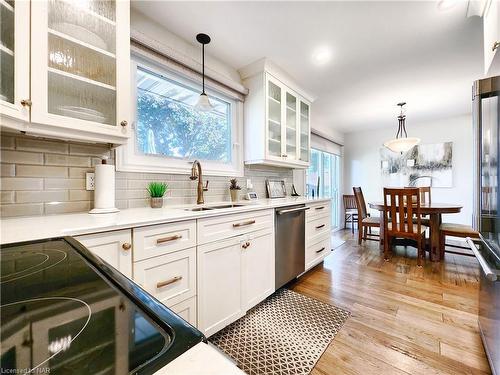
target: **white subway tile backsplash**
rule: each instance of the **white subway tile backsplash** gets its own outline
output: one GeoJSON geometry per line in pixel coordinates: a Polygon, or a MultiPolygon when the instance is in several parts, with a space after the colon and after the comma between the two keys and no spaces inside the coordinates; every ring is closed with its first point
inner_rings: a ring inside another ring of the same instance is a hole
{"type": "MultiPolygon", "coordinates": [[[[0,208],[2,216],[13,216],[55,214],[88,211],[93,205],[93,191],[85,191],[85,173],[93,170],[93,166],[100,162],[102,154],[110,156],[109,163],[114,165],[114,152],[109,149],[108,145],[95,145],[47,140],[21,135],[1,135],[1,154],[10,162],[1,164],[3,177],[0,185],[1,201],[0,208]]],[[[166,182],[169,188],[164,201],[164,205],[196,204],[197,181],[191,181],[188,175],[148,173],[116,172],[116,206],[120,209],[149,206],[148,183],[152,181],[166,182]]],[[[245,168],[245,177],[239,178],[239,183],[242,187],[241,196],[246,192],[246,177],[251,179],[255,190],[261,197],[265,197],[265,180],[268,178],[285,180],[288,191],[292,182],[292,171],[288,169],[250,166],[245,168]]],[[[230,200],[229,189],[229,177],[204,176],[204,184],[209,181],[209,190],[204,193],[205,202],[226,201],[230,200]]]]}
{"type": "Polygon", "coordinates": [[[68,176],[68,168],[64,167],[56,166],[49,166],[27,165],[17,164],[16,167],[16,176],[25,177],[63,177],[63,178],[68,176]]]}

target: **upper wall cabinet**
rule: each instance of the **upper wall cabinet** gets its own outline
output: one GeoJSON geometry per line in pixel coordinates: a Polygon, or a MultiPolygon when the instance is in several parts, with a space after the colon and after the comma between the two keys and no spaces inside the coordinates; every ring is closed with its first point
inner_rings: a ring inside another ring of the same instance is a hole
{"type": "MultiPolygon", "coordinates": [[[[130,51],[129,44],[130,14],[129,1],[107,1],[91,0],[83,2],[61,0],[31,1],[31,4],[31,35],[31,63],[26,77],[30,76],[31,97],[26,96],[22,102],[29,110],[29,122],[18,125],[14,128],[31,134],[89,141],[119,144],[124,143],[129,136],[130,120],[130,51]]],[[[16,6],[27,2],[15,1],[16,6]]]]}
{"type": "Polygon", "coordinates": [[[310,140],[310,113],[311,99],[275,66],[267,60],[261,60],[240,70],[245,85],[249,90],[249,94],[245,102],[244,115],[245,141],[245,164],[262,164],[298,168],[307,168],[309,164],[310,140]]]}
{"type": "Polygon", "coordinates": [[[1,68],[0,85],[0,92],[1,122],[9,122],[13,125],[19,121],[29,121],[29,108],[23,106],[29,98],[29,55],[30,5],[28,1],[24,1],[0,0],[0,23],[1,27],[0,38],[0,64],[1,68]]]}
{"type": "Polygon", "coordinates": [[[484,52],[485,74],[490,75],[496,75],[500,69],[500,5],[498,0],[490,0],[486,2],[483,16],[484,38],[484,52]]]}

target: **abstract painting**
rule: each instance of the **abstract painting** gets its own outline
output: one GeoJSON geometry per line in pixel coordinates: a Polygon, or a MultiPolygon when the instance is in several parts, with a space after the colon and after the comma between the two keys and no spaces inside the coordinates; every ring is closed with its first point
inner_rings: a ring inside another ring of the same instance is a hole
{"type": "Polygon", "coordinates": [[[444,142],[435,144],[421,144],[414,147],[407,152],[402,154],[393,152],[384,147],[380,149],[381,162],[382,182],[385,187],[425,186],[438,187],[452,187],[453,180],[452,175],[452,158],[453,142],[444,142]]]}

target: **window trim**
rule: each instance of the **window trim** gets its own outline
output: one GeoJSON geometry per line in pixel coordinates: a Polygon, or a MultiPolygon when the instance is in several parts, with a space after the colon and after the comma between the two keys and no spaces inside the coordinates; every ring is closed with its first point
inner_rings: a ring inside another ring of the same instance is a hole
{"type": "MultiPolygon", "coordinates": [[[[116,149],[116,171],[147,173],[182,174],[190,174],[193,160],[174,158],[163,156],[143,155],[136,152],[137,143],[136,139],[137,97],[136,72],[138,66],[159,75],[188,86],[201,90],[201,84],[168,67],[168,64],[159,64],[137,54],[132,54],[131,67],[131,82],[135,82],[131,86],[131,106],[132,129],[128,142],[116,149]]],[[[213,162],[201,159],[204,175],[213,176],[243,177],[244,173],[243,150],[243,104],[236,95],[232,97],[218,91],[206,83],[206,91],[208,95],[216,96],[223,100],[231,103],[231,123],[232,163],[213,162]]]]}

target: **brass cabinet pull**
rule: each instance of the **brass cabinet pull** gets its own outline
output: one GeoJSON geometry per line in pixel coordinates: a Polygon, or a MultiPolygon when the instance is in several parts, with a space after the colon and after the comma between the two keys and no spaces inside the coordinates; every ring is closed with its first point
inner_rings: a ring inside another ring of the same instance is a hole
{"type": "Polygon", "coordinates": [[[234,223],[233,226],[235,228],[249,225],[257,223],[256,222],[256,220],[249,220],[249,221],[238,223],[234,223]]]}
{"type": "Polygon", "coordinates": [[[122,249],[127,251],[131,249],[132,245],[129,243],[123,243],[122,245],[122,249]]]}
{"type": "Polygon", "coordinates": [[[26,107],[27,106],[31,107],[32,105],[32,101],[29,99],[22,99],[24,100],[20,100],[22,101],[20,102],[22,106],[26,107]]]}
{"type": "Polygon", "coordinates": [[[319,207],[314,208],[317,210],[320,210],[326,208],[323,206],[319,207]]]}
{"type": "Polygon", "coordinates": [[[242,247],[244,249],[248,248],[251,244],[250,242],[247,242],[243,244],[242,247]]]}
{"type": "Polygon", "coordinates": [[[318,226],[316,226],[316,229],[320,229],[326,226],[324,225],[326,224],[322,224],[318,226]]]}
{"type": "Polygon", "coordinates": [[[128,122],[125,120],[124,120],[120,122],[120,124],[123,128],[124,127],[128,125],[128,122]]]}
{"type": "Polygon", "coordinates": [[[176,276],[172,278],[164,281],[158,282],[156,285],[157,288],[160,288],[171,284],[181,280],[182,278],[182,276],[176,276]]]}
{"type": "Polygon", "coordinates": [[[182,238],[182,235],[176,234],[171,236],[157,239],[157,244],[159,244],[172,241],[177,240],[182,238]]]}
{"type": "Polygon", "coordinates": [[[325,250],[327,248],[323,247],[321,249],[317,250],[316,249],[316,253],[319,253],[325,250]]]}
{"type": "Polygon", "coordinates": [[[492,51],[494,51],[500,47],[500,41],[495,41],[497,42],[494,42],[492,47],[492,51]]]}

